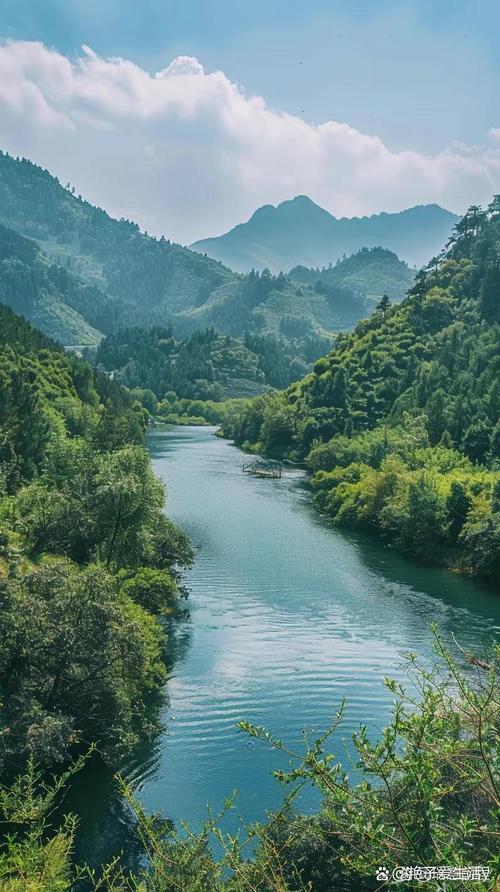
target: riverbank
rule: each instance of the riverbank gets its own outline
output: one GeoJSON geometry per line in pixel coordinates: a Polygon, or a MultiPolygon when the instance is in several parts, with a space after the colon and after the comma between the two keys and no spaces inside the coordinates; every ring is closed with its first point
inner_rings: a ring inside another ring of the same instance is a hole
{"type": "MultiPolygon", "coordinates": [[[[467,651],[485,652],[494,633],[500,631],[500,606],[486,586],[440,569],[422,566],[383,546],[373,537],[337,529],[313,509],[304,472],[293,467],[279,480],[262,480],[242,473],[243,453],[226,441],[214,436],[215,427],[154,428],[148,432],[147,442],[155,473],[166,482],[168,515],[191,538],[196,550],[196,561],[186,580],[190,590],[188,619],[168,625],[170,675],[166,688],[168,699],[162,714],[164,729],[150,744],[142,746],[119,768],[138,785],[138,796],[148,813],[158,810],[177,821],[184,818],[196,827],[205,819],[207,802],[216,811],[235,787],[240,793],[225,820],[225,829],[237,831],[240,814],[246,823],[259,819],[281,803],[282,791],[270,772],[287,766],[287,757],[265,749],[237,732],[236,723],[243,719],[265,726],[300,751],[303,745],[302,729],[326,729],[345,694],[347,705],[344,721],[333,746],[346,765],[352,756],[352,734],[365,721],[375,734],[390,718],[393,696],[383,685],[385,674],[404,680],[404,653],[416,651],[428,668],[434,660],[431,622],[450,643],[452,632],[467,651]]],[[[80,856],[108,847],[108,853],[123,846],[128,824],[118,799],[109,796],[111,785],[98,773],[85,782],[72,806],[82,816],[80,856]]],[[[305,788],[297,806],[307,814],[315,810],[320,798],[313,788],[305,788]]]]}
{"type": "MultiPolygon", "coordinates": [[[[496,587],[500,567],[492,566],[491,560],[495,561],[495,544],[488,553],[486,544],[484,561],[476,559],[474,566],[467,562],[467,549],[450,536],[443,536],[443,507],[435,497],[432,503],[434,481],[425,475],[423,465],[420,475],[415,475],[423,503],[430,495],[428,511],[436,513],[435,518],[422,516],[420,507],[415,506],[415,512],[407,518],[410,528],[406,533],[402,527],[405,518],[399,517],[400,527],[389,517],[387,522],[379,523],[376,515],[381,512],[381,504],[371,509],[369,503],[391,495],[394,489],[395,467],[389,467],[389,481],[380,471],[379,480],[375,485],[376,469],[373,469],[371,492],[369,486],[365,493],[359,485],[357,493],[355,484],[360,484],[361,472],[353,465],[331,467],[332,461],[328,456],[330,451],[335,454],[334,444],[319,444],[310,454],[306,463],[284,457],[272,458],[256,444],[246,443],[236,446],[246,454],[277,462],[283,466],[300,468],[307,472],[312,505],[318,514],[340,529],[362,532],[377,539],[382,545],[399,551],[420,565],[443,568],[451,572],[473,578],[479,578],[492,588],[496,587]],[[433,530],[436,534],[436,540],[430,544],[433,530]],[[421,526],[420,537],[416,528],[421,526]],[[321,466],[325,462],[327,470],[321,466]]],[[[452,494],[448,501],[450,514],[449,525],[457,524],[457,517],[464,522],[464,512],[470,505],[459,477],[452,482],[452,494]]],[[[442,450],[440,460],[451,471],[455,460],[451,450],[442,450]]],[[[215,431],[215,435],[234,443],[233,436],[222,426],[215,431]]],[[[480,467],[475,475],[482,492],[487,473],[480,467]]],[[[420,462],[424,457],[424,450],[420,449],[420,462]]],[[[468,483],[473,479],[470,468],[468,483]]],[[[374,440],[381,432],[373,432],[374,440]]],[[[463,468],[465,461],[462,457],[460,464],[463,468]]],[[[490,539],[496,535],[492,528],[490,539]]],[[[500,473],[497,480],[500,487],[500,473]]],[[[489,530],[484,530],[486,538],[489,530]]],[[[414,496],[419,499],[417,491],[414,496]]]]}

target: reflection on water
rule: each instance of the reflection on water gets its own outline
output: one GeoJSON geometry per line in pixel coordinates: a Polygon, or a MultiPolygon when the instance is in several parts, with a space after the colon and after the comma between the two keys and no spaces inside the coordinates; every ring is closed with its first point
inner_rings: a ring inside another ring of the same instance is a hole
{"type": "MultiPolygon", "coordinates": [[[[293,745],[300,746],[303,729],[324,729],[333,717],[343,696],[348,700],[344,723],[335,743],[338,756],[349,759],[351,733],[365,722],[375,732],[387,722],[392,698],[381,682],[386,674],[401,678],[404,653],[415,650],[426,664],[432,660],[432,622],[447,641],[453,632],[464,647],[483,652],[500,626],[500,604],[488,588],[446,571],[418,566],[368,538],[337,531],[312,510],[302,472],[292,470],[281,480],[258,479],[242,473],[243,454],[205,428],[182,428],[169,431],[158,428],[150,433],[148,441],[156,473],[167,483],[168,515],[189,534],[197,549],[197,559],[187,581],[191,591],[189,620],[171,624],[171,673],[164,713],[165,731],[152,747],[142,747],[122,769],[138,781],[139,797],[147,809],[196,823],[205,817],[207,802],[217,810],[234,787],[240,790],[231,824],[260,818],[281,801],[281,792],[270,772],[280,766],[280,755],[236,732],[235,723],[241,718],[266,726],[293,745]]],[[[99,777],[86,781],[87,806],[95,811],[83,827],[83,849],[92,851],[91,839],[105,841],[116,813],[110,814],[109,790],[99,777]]],[[[311,809],[316,805],[314,790],[303,793],[300,808],[311,809]]],[[[126,813],[112,832],[130,832],[126,813]]]]}

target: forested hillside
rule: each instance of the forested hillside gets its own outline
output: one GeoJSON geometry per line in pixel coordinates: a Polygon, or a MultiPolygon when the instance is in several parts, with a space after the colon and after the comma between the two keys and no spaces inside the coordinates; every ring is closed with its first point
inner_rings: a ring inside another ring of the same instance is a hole
{"type": "Polygon", "coordinates": [[[97,743],[104,758],[128,751],[137,741],[152,732],[156,719],[149,700],[166,678],[163,662],[164,633],[157,617],[177,600],[179,569],[191,560],[191,547],[164,515],[164,490],[154,477],[142,442],[146,419],[144,411],[122,387],[92,369],[78,357],[67,354],[6,307],[0,306],[0,596],[2,607],[0,623],[0,773],[4,779],[22,770],[30,758],[49,769],[97,743]]]}
{"type": "Polygon", "coordinates": [[[373,528],[400,547],[422,557],[437,559],[444,554],[474,573],[498,576],[500,569],[500,200],[497,196],[485,212],[474,206],[460,221],[446,250],[418,274],[408,298],[396,307],[383,299],[371,318],[359,323],[352,334],[339,334],[333,351],[315,364],[313,373],[284,392],[253,401],[230,432],[238,444],[263,453],[307,461],[314,473],[315,500],[318,507],[342,523],[373,528]]]}
{"type": "Polygon", "coordinates": [[[171,328],[154,326],[148,329],[134,328],[122,328],[106,337],[92,356],[93,363],[130,388],[141,388],[152,391],[157,400],[163,400],[168,395],[171,400],[177,397],[193,400],[212,400],[217,402],[229,398],[250,397],[266,391],[271,387],[283,387],[301,377],[310,367],[317,354],[330,343],[328,338],[310,338],[298,331],[295,338],[290,329],[287,339],[266,335],[247,333],[244,338],[235,339],[227,335],[221,335],[212,327],[180,340],[174,337],[171,328]]]}
{"type": "Polygon", "coordinates": [[[234,337],[271,335],[287,342],[289,351],[297,353],[297,338],[302,342],[297,359],[311,361],[325,352],[325,333],[350,328],[360,318],[372,310],[374,300],[386,293],[398,300],[411,282],[411,271],[392,254],[360,253],[354,260],[317,274],[297,270],[294,277],[252,272],[247,276],[239,275],[215,261],[166,240],[149,237],[133,222],[115,219],[61,185],[57,179],[33,163],[0,153],[0,221],[4,226],[0,232],[0,298],[64,344],[92,344],[118,327],[173,326],[177,338],[211,326],[234,337]]]}
{"type": "Polygon", "coordinates": [[[364,300],[366,310],[373,308],[373,304],[379,301],[385,293],[393,302],[400,302],[414,282],[416,271],[412,269],[391,251],[378,247],[363,248],[355,253],[321,269],[296,266],[287,274],[292,281],[318,287],[334,294],[336,290],[343,289],[364,300]]]}
{"type": "MultiPolygon", "coordinates": [[[[120,324],[137,325],[167,324],[176,318],[182,334],[216,321],[227,328],[224,310],[217,315],[212,307],[238,304],[240,294],[245,291],[246,280],[218,263],[162,238],[157,239],[140,232],[138,225],[128,220],[117,220],[64,187],[48,172],[27,160],[18,160],[0,152],[0,221],[36,241],[52,260],[111,297],[120,301],[120,324]],[[199,310],[208,303],[204,319],[199,319],[199,310]]],[[[241,317],[245,325],[251,324],[243,293],[241,317]]],[[[270,279],[270,287],[265,290],[266,299],[273,293],[274,279],[270,279]]],[[[284,282],[291,293],[295,292],[284,282]]]]}
{"type": "Polygon", "coordinates": [[[0,153],[0,219],[4,224],[37,241],[49,256],[81,277],[129,305],[131,313],[142,313],[143,321],[160,311],[171,315],[203,302],[212,291],[237,283],[237,277],[219,264],[163,239],[158,240],[140,232],[138,225],[127,220],[117,220],[63,186],[50,173],[27,160],[17,160],[5,153],[0,153]]]}
{"type": "MultiPolygon", "coordinates": [[[[298,267],[288,275],[281,273],[275,276],[266,269],[261,273],[253,271],[243,279],[240,290],[222,301],[210,298],[201,306],[190,312],[188,321],[198,327],[212,325],[222,332],[237,336],[247,331],[263,334],[270,334],[287,338],[290,327],[311,338],[350,328],[359,320],[371,312],[378,296],[382,297],[388,289],[400,300],[413,280],[410,270],[394,256],[373,276],[377,283],[373,291],[369,290],[370,268],[375,266],[370,251],[358,254],[356,263],[357,275],[350,276],[348,268],[339,271],[337,277],[330,275],[330,271],[316,271],[298,267]],[[405,271],[399,284],[394,282],[401,276],[401,267],[405,271]],[[342,279],[344,270],[346,274],[345,284],[342,279]]],[[[185,324],[188,317],[183,316],[185,324]]]]}
{"type": "Polygon", "coordinates": [[[16,312],[22,314],[41,330],[66,345],[77,344],[90,345],[98,343],[101,337],[101,332],[110,330],[120,314],[121,304],[104,293],[96,286],[87,284],[62,267],[50,261],[41,251],[35,241],[26,238],[0,224],[0,302],[8,305],[16,312]]]}

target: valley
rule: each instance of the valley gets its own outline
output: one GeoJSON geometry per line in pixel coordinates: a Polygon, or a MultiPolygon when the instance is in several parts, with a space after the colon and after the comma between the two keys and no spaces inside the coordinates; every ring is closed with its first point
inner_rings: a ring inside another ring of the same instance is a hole
{"type": "Polygon", "coordinates": [[[288,272],[252,269],[247,274],[109,216],[31,162],[0,155],[0,657],[1,717],[0,878],[37,878],[40,891],[91,889],[205,892],[295,892],[297,888],[374,892],[373,864],[383,864],[388,831],[402,860],[427,862],[442,839],[443,812],[451,861],[460,861],[465,843],[488,865],[493,864],[495,752],[498,739],[494,637],[499,629],[497,588],[500,577],[500,325],[500,197],[463,215],[438,254],[417,272],[386,246],[365,244],[340,259],[304,265],[298,252],[288,272]],[[242,473],[249,454],[279,461],[282,470],[274,480],[242,473]],[[461,797],[474,786],[475,798],[457,811],[450,773],[461,797]]]}

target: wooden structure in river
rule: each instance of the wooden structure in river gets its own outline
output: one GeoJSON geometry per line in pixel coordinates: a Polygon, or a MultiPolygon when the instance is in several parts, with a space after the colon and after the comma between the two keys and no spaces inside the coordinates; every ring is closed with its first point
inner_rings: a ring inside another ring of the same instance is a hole
{"type": "Polygon", "coordinates": [[[274,479],[278,479],[282,477],[282,468],[279,462],[258,458],[242,466],[243,472],[258,477],[274,479]]]}

